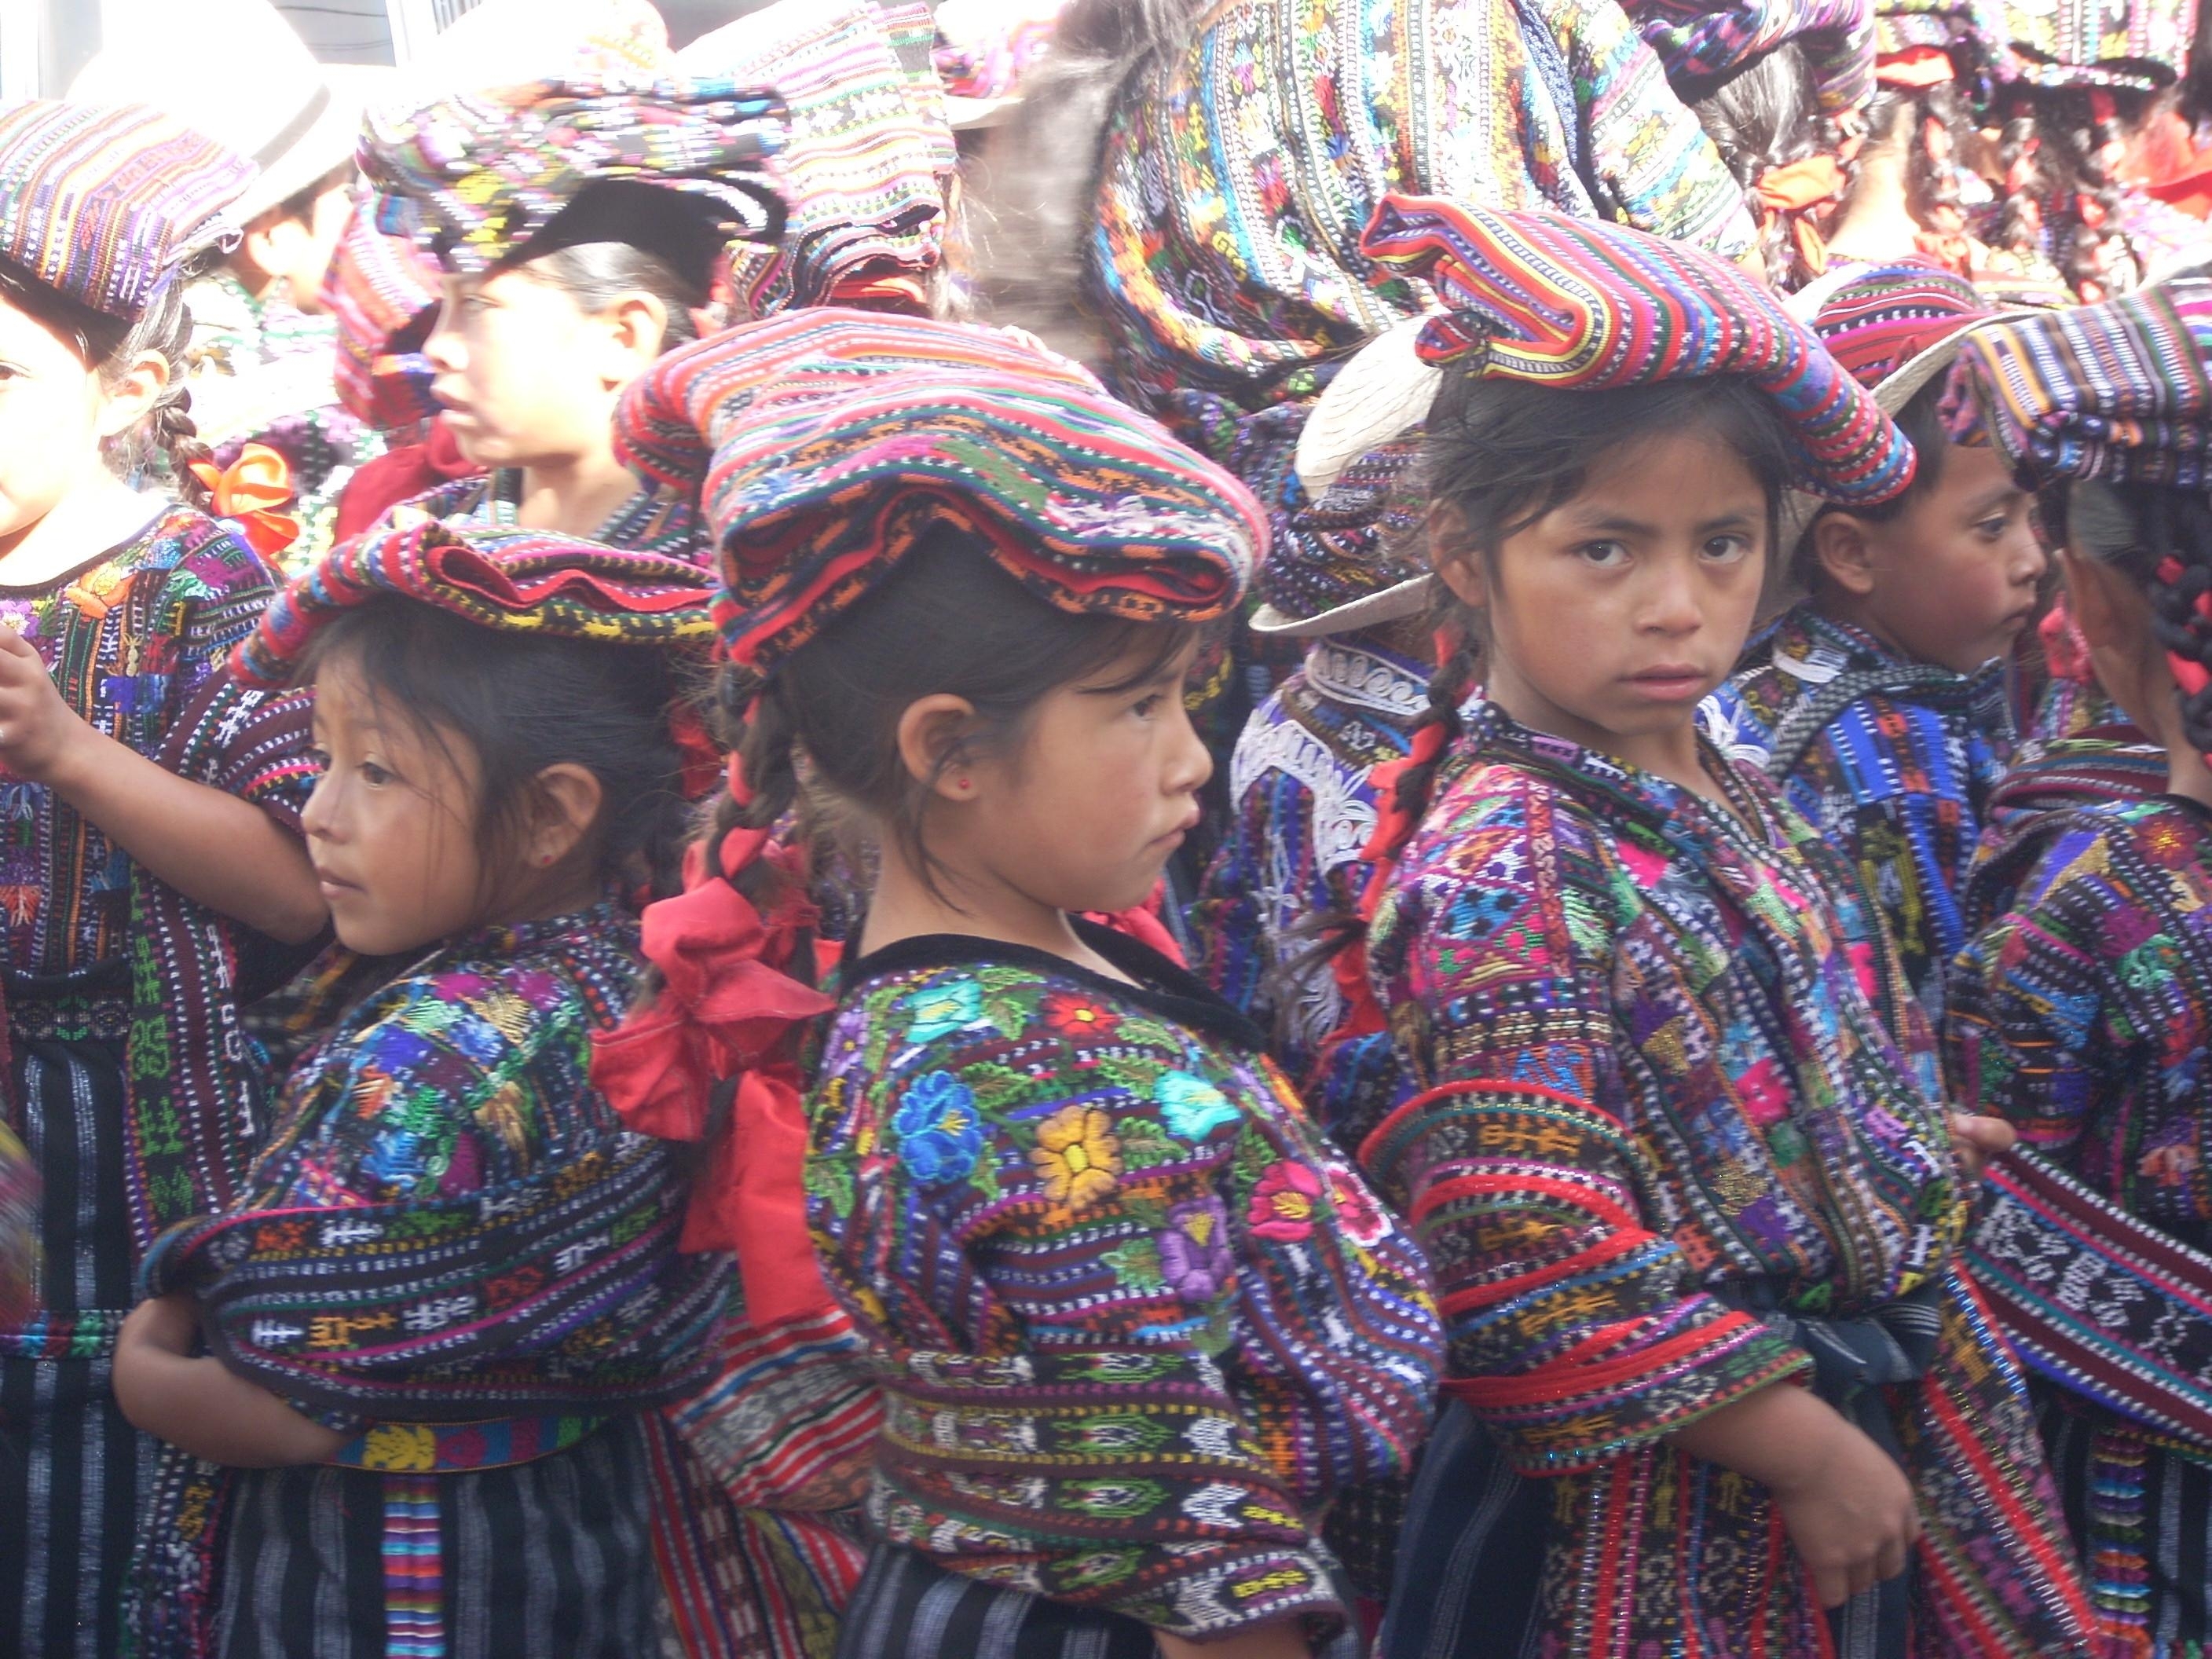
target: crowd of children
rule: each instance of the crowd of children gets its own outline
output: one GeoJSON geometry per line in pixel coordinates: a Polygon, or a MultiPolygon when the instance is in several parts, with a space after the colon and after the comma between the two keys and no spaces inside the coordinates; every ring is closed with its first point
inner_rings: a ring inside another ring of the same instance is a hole
{"type": "Polygon", "coordinates": [[[325,72],[264,0],[210,0],[117,38],[67,97],[0,107],[0,1651],[82,1659],[1137,1659],[2201,1658],[2212,1635],[2212,287],[2211,28],[2187,0],[1981,8],[1918,0],[1085,0],[1006,7],[780,0],[682,49],[644,0],[488,1],[404,76],[325,72]]]}

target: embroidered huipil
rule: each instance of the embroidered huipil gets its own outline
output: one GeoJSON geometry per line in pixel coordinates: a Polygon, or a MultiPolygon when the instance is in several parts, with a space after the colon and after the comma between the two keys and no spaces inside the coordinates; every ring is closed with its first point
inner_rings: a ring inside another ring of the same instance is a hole
{"type": "MultiPolygon", "coordinates": [[[[2078,1653],[2080,1604],[2016,1376],[1952,1261],[1966,1219],[1925,1028],[1850,869],[1754,775],[1705,750],[1727,808],[1591,751],[1528,731],[1485,704],[1440,769],[1431,808],[1373,921],[1370,969],[1421,1092],[1370,1136],[1362,1157],[1392,1207],[1411,1217],[1436,1268],[1449,1346],[1447,1384],[1522,1475],[1548,1478],[1534,1507],[1541,1548],[1521,1538],[1522,1577],[1475,1589],[1457,1616],[1550,1656],[1826,1652],[1825,1623],[1765,1492],[1674,1449],[1669,1432],[1761,1386],[1825,1379],[1793,1333],[1860,1331],[1913,1309],[1929,1357],[1917,1381],[1861,1401],[1899,1441],[1924,1522],[1912,1608],[1917,1654],[2078,1653]]],[[[1422,1554],[1418,1498],[1406,1550],[1422,1554]]]]}
{"type": "Polygon", "coordinates": [[[2203,1296],[2212,1273],[2212,821],[2204,806],[2168,794],[2055,811],[2018,822],[1976,876],[2004,906],[1954,967],[1947,1049],[1963,1098],[2015,1124],[2024,1149],[1993,1171],[1994,1203],[1974,1238],[1975,1269],[2027,1364],[2057,1385],[2042,1419],[2070,1522],[2094,1571],[2090,1585],[2101,1632],[2119,1652],[2195,1656],[2212,1633],[2203,1589],[2212,1566],[2212,1319],[2203,1296]]]}
{"type": "Polygon", "coordinates": [[[1769,771],[1798,812],[1851,860],[1887,922],[1911,983],[1932,1023],[1941,1023],[1943,969],[1966,940],[1959,902],[1979,836],[1982,809],[2011,751],[2011,733],[1997,663],[1970,677],[1908,659],[1856,627],[1826,617],[1802,601],[1754,637],[1739,669],[1709,704],[1708,726],[1724,750],[1769,771]]]}
{"type": "MultiPolygon", "coordinates": [[[[11,1073],[5,1108],[42,1187],[34,1305],[25,1317],[0,1322],[0,1651],[106,1655],[117,1643],[125,1572],[155,1447],[120,1416],[108,1382],[113,1337],[131,1304],[139,1255],[162,1226],[232,1199],[265,1129],[265,1078],[238,1018],[242,983],[282,953],[150,876],[48,787],[0,775],[0,936],[4,936],[11,1073]]],[[[293,831],[313,781],[304,699],[241,690],[219,667],[273,596],[268,570],[228,529],[196,512],[148,498],[143,531],[42,587],[0,587],[0,619],[33,645],[67,706],[96,729],[184,776],[252,801],[293,831]]]]}
{"type": "Polygon", "coordinates": [[[909,939],[850,965],[811,1103],[810,1212],[830,1280],[873,1349],[889,1400],[871,1504],[878,1534],[964,1577],[1202,1636],[1299,1613],[1334,1622],[1342,1610],[1309,1525],[1339,1486],[1397,1474],[1425,1432],[1438,1333],[1419,1251],[1306,1118],[1249,1024],[1187,974],[1129,939],[1082,923],[1086,942],[1139,983],[1122,983],[1042,953],[963,937],[909,939]]]}
{"type": "Polygon", "coordinates": [[[228,1471],[171,1467],[148,1528],[152,1578],[146,1652],[191,1653],[209,1619],[232,1659],[311,1650],[340,1659],[416,1650],[466,1656],[529,1650],[623,1659],[651,1639],[653,1607],[648,1467],[638,1414],[696,1382],[722,1293],[714,1260],[676,1253],[685,1190],[665,1144],[629,1134],[587,1078],[592,1033],[611,1027],[630,1000],[638,962],[635,917],[607,902],[574,913],[448,940],[350,1007],[291,1070],[273,1138],[239,1205],[165,1236],[146,1264],[149,1293],[191,1289],[224,1363],[356,1440],[327,1465],[228,1471]],[[510,1649],[492,1639],[495,1619],[538,1633],[510,1649]],[[219,1575],[201,1553],[210,1534],[226,1540],[219,1575]],[[295,1547],[303,1525],[321,1542],[310,1556],[295,1547]]]}
{"type": "Polygon", "coordinates": [[[1387,1034],[1356,1040],[1332,1054],[1325,1078],[1319,1073],[1324,1042],[1343,1019],[1344,999],[1325,961],[1302,975],[1290,1008],[1279,1008],[1278,969],[1319,944],[1296,931],[1312,917],[1355,915],[1370,870],[1360,855],[1377,822],[1371,768],[1402,757],[1427,704],[1427,672],[1366,633],[1318,639],[1303,664],[1255,713],[1237,743],[1230,769],[1231,822],[1190,914],[1200,974],[1226,1000],[1276,1034],[1273,1053],[1323,1125],[1349,1147],[1390,1103],[1391,1044],[1387,1034]]]}

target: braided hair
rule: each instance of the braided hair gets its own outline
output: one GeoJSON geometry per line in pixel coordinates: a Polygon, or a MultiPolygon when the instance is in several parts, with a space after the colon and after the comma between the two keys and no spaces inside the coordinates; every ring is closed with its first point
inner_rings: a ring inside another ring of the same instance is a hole
{"type": "Polygon", "coordinates": [[[2139,584],[2151,604],[2153,631],[2172,670],[2185,738],[2198,752],[2212,755],[2212,621],[2200,606],[2212,589],[2212,499],[2204,493],[2146,483],[2112,483],[2089,479],[2045,495],[2041,507],[2047,523],[2081,555],[2121,570],[2139,584]]]}
{"type": "Polygon", "coordinates": [[[2095,302],[2134,285],[2141,265],[2117,218],[2124,196],[2119,172],[2126,134],[2141,120],[2150,97],[2140,90],[2030,87],[2014,88],[2000,145],[2005,206],[1997,230],[1996,245],[2024,258],[2041,252],[2046,243],[2061,275],[2084,302],[2095,302]]]}
{"type": "MultiPolygon", "coordinates": [[[[1731,173],[1757,210],[1760,180],[1770,171],[1820,155],[1838,155],[1844,147],[1844,135],[1821,112],[1811,61],[1802,42],[1790,41],[1698,94],[1688,104],[1731,173]]],[[[1800,270],[1788,214],[1759,210],[1760,253],[1768,280],[1778,289],[1794,288],[1814,273],[1800,270]]]]}

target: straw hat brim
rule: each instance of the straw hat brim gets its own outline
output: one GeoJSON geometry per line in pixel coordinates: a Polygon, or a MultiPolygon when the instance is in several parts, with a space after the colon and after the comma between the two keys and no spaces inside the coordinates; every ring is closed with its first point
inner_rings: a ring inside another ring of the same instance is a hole
{"type": "Polygon", "coordinates": [[[231,212],[238,223],[246,224],[352,160],[366,109],[396,82],[395,70],[371,66],[321,65],[325,96],[315,100],[300,133],[272,155],[257,158],[262,170],[231,212]]]}
{"type": "Polygon", "coordinates": [[[1434,577],[1425,574],[1401,582],[1389,588],[1303,619],[1289,617],[1271,605],[1262,605],[1248,623],[1253,633],[1277,637],[1302,638],[1349,632],[1419,616],[1430,605],[1434,577]]]}

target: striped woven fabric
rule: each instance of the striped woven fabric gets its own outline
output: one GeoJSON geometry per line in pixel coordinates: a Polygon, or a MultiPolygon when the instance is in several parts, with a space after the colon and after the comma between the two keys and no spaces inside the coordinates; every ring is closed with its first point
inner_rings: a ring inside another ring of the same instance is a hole
{"type": "Polygon", "coordinates": [[[1970,282],[1925,262],[1901,262],[1868,268],[1839,289],[1820,307],[1812,326],[1826,349],[1863,386],[1875,388],[1920,353],[1957,332],[1963,325],[1996,313],[1970,282]]]}
{"type": "Polygon", "coordinates": [[[732,660],[769,669],[866,594],[912,549],[937,531],[963,532],[1050,605],[1141,620],[1212,621],[1235,605],[1266,535],[1261,509],[1241,484],[1106,394],[1087,372],[1015,332],[826,307],[799,311],[738,328],[665,356],[627,391],[617,418],[617,452],[635,471],[672,483],[705,474],[702,504],[719,547],[722,584],[714,617],[732,660]]]}
{"type": "Polygon", "coordinates": [[[161,112],[143,105],[92,106],[33,100],[0,109],[0,257],[74,301],[112,318],[132,319],[169,275],[202,252],[234,242],[238,232],[222,216],[255,176],[255,166],[161,112]]]}
{"type": "Polygon", "coordinates": [[[2095,87],[2152,91],[2171,83],[2187,64],[2197,26],[2198,0],[2001,0],[2008,76],[2049,87],[2095,87]]]}
{"type": "Polygon", "coordinates": [[[2022,315],[1974,331],[1962,343],[1942,407],[1955,441],[1984,438],[1997,447],[2024,485],[2065,477],[2144,482],[2192,489],[2212,486],[2212,282],[2190,281],[2146,288],[2097,305],[2022,315]]]}
{"type": "Polygon", "coordinates": [[[1822,111],[1834,118],[1863,109],[1875,88],[1875,20],[1872,0],[1634,0],[1626,8],[1644,39],[1657,53],[1671,82],[1710,84],[1794,40],[1802,42],[1810,61],[1822,111]]]}
{"type": "Polygon", "coordinates": [[[788,204],[788,222],[778,247],[742,246],[733,251],[732,280],[743,316],[763,317],[795,304],[868,302],[926,313],[925,278],[941,259],[947,222],[945,189],[958,163],[940,85],[929,61],[934,33],[927,7],[916,3],[878,6],[872,0],[827,4],[783,3],[752,13],[694,43],[682,55],[685,68],[774,88],[787,111],[787,137],[769,167],[788,204]]]}
{"type": "Polygon", "coordinates": [[[765,174],[767,158],[781,143],[781,106],[770,92],[728,80],[671,77],[653,81],[554,80],[447,97],[419,107],[373,110],[365,121],[357,160],[379,193],[378,228],[412,237],[450,270],[473,274],[487,270],[518,252],[590,185],[614,180],[651,184],[696,198],[736,236],[769,240],[781,233],[781,197],[765,174]]]}
{"type": "Polygon", "coordinates": [[[414,330],[418,348],[430,313],[441,301],[438,268],[408,240],[380,233],[371,213],[357,206],[350,216],[322,286],[322,301],[338,325],[336,391],[346,410],[378,428],[387,430],[434,416],[438,407],[428,392],[434,372],[417,351],[395,352],[401,337],[414,330]]]}
{"type": "Polygon", "coordinates": [[[1733,374],[1747,378],[1778,405],[1790,429],[1800,488],[1831,501],[1856,504],[1889,500],[1909,485],[1916,463],[1911,446],[1866,392],[1765,287],[1735,266],[1699,250],[1610,223],[1538,212],[1501,214],[1438,199],[1395,196],[1384,198],[1361,245],[1379,261],[1426,279],[1449,308],[1425,325],[1419,349],[1426,361],[1565,390],[1611,389],[1666,380],[1733,374]]]}
{"type": "Polygon", "coordinates": [[[470,523],[432,521],[410,528],[389,530],[345,544],[288,585],[234,655],[233,672],[246,684],[267,686],[287,684],[316,634],[337,614],[384,594],[402,596],[453,612],[488,629],[607,643],[706,647],[712,637],[708,574],[697,565],[674,555],[635,549],[615,549],[580,538],[470,523]]]}

